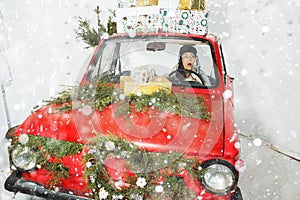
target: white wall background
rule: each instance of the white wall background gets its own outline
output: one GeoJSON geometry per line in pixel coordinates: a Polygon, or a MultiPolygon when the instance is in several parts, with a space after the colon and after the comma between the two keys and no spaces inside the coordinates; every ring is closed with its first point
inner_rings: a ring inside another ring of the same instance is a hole
{"type": "MultiPolygon", "coordinates": [[[[221,35],[229,72],[235,77],[236,119],[238,127],[242,133],[264,139],[289,150],[300,154],[300,94],[300,0],[279,1],[271,0],[255,0],[251,1],[233,0],[220,1],[216,0],[207,0],[207,7],[210,12],[210,31],[221,35]]],[[[96,17],[93,11],[99,4],[104,17],[108,12],[106,8],[112,8],[115,2],[105,0],[31,0],[22,1],[14,0],[0,0],[0,11],[2,15],[0,30],[0,36],[1,54],[5,55],[11,69],[13,80],[10,86],[6,88],[6,92],[10,117],[13,126],[21,123],[30,112],[34,106],[40,104],[42,99],[46,99],[54,95],[63,88],[59,85],[70,85],[79,80],[83,64],[92,51],[82,48],[86,45],[75,38],[74,29],[78,27],[77,20],[78,16],[95,21],[96,17]],[[7,48],[3,47],[4,42],[8,42],[7,48]]],[[[0,123],[1,139],[3,138],[7,128],[3,102],[1,96],[0,105],[0,123]]],[[[169,3],[173,5],[178,2],[173,0],[169,3]]]]}

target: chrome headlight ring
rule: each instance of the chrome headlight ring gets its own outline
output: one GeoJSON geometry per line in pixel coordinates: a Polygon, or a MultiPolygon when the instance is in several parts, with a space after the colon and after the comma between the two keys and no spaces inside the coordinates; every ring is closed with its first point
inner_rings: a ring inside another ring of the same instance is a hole
{"type": "Polygon", "coordinates": [[[203,187],[211,193],[219,195],[222,195],[228,193],[228,192],[233,190],[237,185],[239,174],[238,172],[232,164],[227,161],[218,159],[213,159],[215,160],[210,160],[203,163],[202,168],[204,171],[203,175],[201,176],[200,181],[203,187]]]}
{"type": "Polygon", "coordinates": [[[37,157],[34,151],[32,150],[28,147],[26,147],[18,145],[18,146],[11,151],[11,159],[14,166],[20,170],[26,171],[34,169],[36,167],[37,157]]]}

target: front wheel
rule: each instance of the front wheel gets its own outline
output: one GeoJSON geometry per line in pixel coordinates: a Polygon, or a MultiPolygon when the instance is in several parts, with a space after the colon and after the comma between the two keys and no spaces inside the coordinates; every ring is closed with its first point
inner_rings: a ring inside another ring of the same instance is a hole
{"type": "Polygon", "coordinates": [[[243,200],[243,199],[241,191],[239,187],[238,186],[234,193],[232,200],[243,200]]]}

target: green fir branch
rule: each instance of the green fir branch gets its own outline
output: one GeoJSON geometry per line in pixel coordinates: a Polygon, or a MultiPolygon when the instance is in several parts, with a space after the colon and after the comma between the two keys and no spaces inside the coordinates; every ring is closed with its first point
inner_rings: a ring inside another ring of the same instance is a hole
{"type": "Polygon", "coordinates": [[[61,163],[61,159],[66,156],[75,155],[79,153],[83,150],[83,145],[78,143],[71,142],[49,138],[22,134],[21,137],[28,137],[28,141],[26,143],[22,142],[21,144],[19,140],[17,140],[11,145],[10,150],[20,146],[19,150],[20,154],[26,147],[33,151],[36,158],[36,167],[41,168],[48,170],[51,178],[49,182],[49,186],[53,186],[58,183],[63,179],[69,178],[69,169],[61,163]],[[48,162],[49,158],[55,158],[58,160],[55,162],[48,162]]]}
{"type": "MultiPolygon", "coordinates": [[[[78,17],[78,27],[75,31],[76,38],[81,40],[88,45],[84,48],[88,48],[97,46],[100,40],[103,33],[107,33],[110,35],[116,33],[116,23],[112,21],[112,16],[109,16],[108,21],[106,25],[102,24],[100,17],[101,10],[100,9],[98,5],[94,11],[96,15],[97,22],[97,26],[96,27],[92,27],[90,23],[87,19],[83,19],[82,17],[78,17]]],[[[111,11],[114,17],[115,17],[115,12],[111,11]]]]}
{"type": "Polygon", "coordinates": [[[168,153],[161,153],[157,152],[153,153],[145,151],[134,144],[111,135],[103,135],[99,134],[97,137],[92,139],[87,146],[90,150],[84,157],[85,162],[89,163],[84,175],[88,182],[89,188],[93,194],[91,197],[99,199],[99,191],[104,188],[109,194],[108,199],[111,199],[115,195],[121,195],[126,198],[129,198],[133,195],[137,195],[144,199],[151,196],[151,199],[163,199],[166,197],[173,197],[170,199],[188,199],[196,195],[187,188],[182,178],[175,176],[183,170],[186,170],[192,177],[201,178],[203,171],[201,168],[201,162],[195,158],[186,158],[183,154],[178,152],[168,153]],[[136,175],[126,177],[125,182],[129,184],[129,187],[116,188],[111,179],[106,169],[105,162],[108,159],[115,159],[113,158],[125,160],[128,164],[125,166],[136,175]],[[144,178],[146,181],[146,186],[142,188],[138,187],[136,181],[137,183],[138,178],[144,178]],[[158,184],[164,188],[164,192],[161,194],[153,192],[158,184]],[[106,149],[109,142],[114,147],[112,148],[106,149]],[[159,183],[159,179],[164,177],[163,181],[159,183]]]}
{"type": "Polygon", "coordinates": [[[67,90],[60,92],[60,96],[48,100],[47,103],[61,105],[57,109],[62,112],[67,112],[72,109],[79,109],[83,105],[89,105],[95,110],[102,111],[106,107],[110,105],[115,105],[115,116],[127,116],[134,112],[145,112],[151,107],[152,107],[167,113],[174,113],[184,117],[189,117],[208,120],[210,119],[210,115],[207,110],[207,108],[202,98],[191,94],[169,93],[163,90],[160,90],[151,94],[146,94],[138,95],[132,94],[121,100],[118,98],[123,92],[112,84],[106,83],[99,83],[95,85],[85,84],[87,85],[74,86],[73,89],[67,88],[67,90]],[[80,102],[81,103],[77,106],[73,104],[80,102]]]}
{"type": "MultiPolygon", "coordinates": [[[[90,149],[83,157],[83,161],[86,165],[84,176],[88,184],[88,188],[91,192],[91,198],[99,199],[99,191],[104,190],[108,192],[108,199],[112,199],[114,195],[121,195],[126,199],[134,196],[144,198],[164,199],[166,197],[173,199],[182,199],[193,198],[195,194],[186,187],[182,178],[176,175],[184,170],[188,172],[190,176],[196,179],[200,179],[203,175],[205,171],[201,167],[201,162],[196,158],[185,157],[184,154],[177,152],[168,153],[158,152],[148,152],[135,144],[117,137],[111,134],[105,135],[98,133],[96,137],[90,139],[86,145],[70,142],[36,136],[28,135],[28,140],[25,144],[18,142],[13,143],[11,149],[17,146],[26,147],[34,151],[37,158],[37,164],[38,168],[49,170],[49,174],[51,178],[48,183],[50,187],[60,183],[64,179],[70,178],[69,172],[69,168],[64,165],[60,159],[66,156],[76,155],[84,149],[90,149]],[[135,174],[125,177],[124,183],[129,185],[121,189],[116,186],[110,176],[104,163],[108,159],[119,159],[123,160],[127,163],[125,167],[135,174]],[[139,178],[143,178],[146,182],[145,187],[139,187],[137,183],[139,178]],[[154,193],[156,185],[164,188],[163,193],[154,193]],[[49,158],[57,158],[56,162],[49,162],[49,158]]],[[[26,138],[26,135],[21,136],[26,138]]]]}

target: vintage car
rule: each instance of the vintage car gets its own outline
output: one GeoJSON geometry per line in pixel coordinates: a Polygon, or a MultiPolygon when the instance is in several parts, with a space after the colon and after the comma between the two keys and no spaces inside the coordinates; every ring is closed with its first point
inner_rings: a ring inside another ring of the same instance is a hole
{"type": "Polygon", "coordinates": [[[220,38],[212,34],[200,35],[156,32],[154,33],[142,33],[116,34],[102,39],[97,47],[80,84],[76,86],[70,86],[39,108],[35,109],[23,123],[7,132],[6,137],[11,143],[9,149],[12,173],[5,182],[5,189],[15,193],[19,192],[49,199],[195,199],[243,199],[238,185],[239,171],[242,162],[239,158],[240,152],[239,139],[234,120],[234,102],[233,79],[227,74],[220,38]],[[182,47],[187,45],[196,50],[195,64],[191,70],[178,67],[182,47]],[[197,78],[189,80],[181,77],[186,74],[192,75],[197,78]]]}

